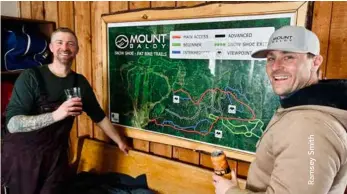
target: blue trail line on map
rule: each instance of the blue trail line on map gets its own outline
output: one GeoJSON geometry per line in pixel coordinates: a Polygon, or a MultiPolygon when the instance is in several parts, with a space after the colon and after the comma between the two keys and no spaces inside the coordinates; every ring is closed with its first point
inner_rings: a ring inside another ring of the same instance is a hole
{"type": "Polygon", "coordinates": [[[174,124],[174,122],[169,120],[165,120],[160,124],[169,124],[174,126],[178,128],[185,129],[191,129],[195,130],[200,123],[205,122],[212,123],[207,119],[203,119],[199,121],[194,125],[192,126],[182,127],[178,125],[174,124]]]}

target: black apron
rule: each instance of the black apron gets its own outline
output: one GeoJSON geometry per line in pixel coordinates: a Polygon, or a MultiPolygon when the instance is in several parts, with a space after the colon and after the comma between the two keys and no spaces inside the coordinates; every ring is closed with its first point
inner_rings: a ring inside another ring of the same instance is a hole
{"type": "MultiPolygon", "coordinates": [[[[3,140],[2,153],[1,180],[2,184],[6,186],[9,194],[61,194],[64,187],[63,183],[69,179],[71,173],[69,169],[68,158],[69,135],[74,121],[74,117],[67,117],[67,118],[44,128],[32,132],[12,133],[6,133],[3,140]]],[[[35,73],[39,84],[40,92],[40,97],[36,105],[36,115],[46,113],[52,112],[58,108],[63,102],[59,101],[51,102],[48,99],[48,95],[45,89],[45,85],[41,73],[35,68],[35,73]]],[[[77,84],[77,76],[74,72],[74,88],[77,84]]]]}

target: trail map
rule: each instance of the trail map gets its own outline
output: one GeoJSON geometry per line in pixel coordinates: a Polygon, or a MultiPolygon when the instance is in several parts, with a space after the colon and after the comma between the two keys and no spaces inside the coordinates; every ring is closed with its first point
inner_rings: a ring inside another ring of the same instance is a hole
{"type": "Polygon", "coordinates": [[[250,55],[253,51],[261,48],[265,48],[271,33],[282,26],[292,24],[294,18],[293,14],[276,14],[257,16],[196,19],[144,22],[113,23],[108,25],[109,88],[110,116],[113,123],[191,140],[230,148],[248,152],[255,152],[257,142],[262,135],[268,123],[279,104],[279,99],[273,92],[265,71],[265,60],[253,60],[250,55]]]}

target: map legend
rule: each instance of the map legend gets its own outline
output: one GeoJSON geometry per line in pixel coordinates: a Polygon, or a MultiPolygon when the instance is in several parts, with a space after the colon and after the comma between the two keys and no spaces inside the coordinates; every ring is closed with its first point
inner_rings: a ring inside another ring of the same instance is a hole
{"type": "Polygon", "coordinates": [[[172,46],[181,46],[181,43],[172,43],[172,46]]]}
{"type": "Polygon", "coordinates": [[[225,38],[226,35],[224,34],[217,34],[216,33],[215,38],[225,38]]]}
{"type": "Polygon", "coordinates": [[[182,37],[179,35],[172,35],[172,39],[180,39],[182,37]]]}
{"type": "Polygon", "coordinates": [[[170,53],[175,54],[181,54],[181,51],[174,50],[170,53]]]}
{"type": "Polygon", "coordinates": [[[266,48],[269,37],[274,31],[274,27],[261,27],[259,28],[242,28],[228,29],[206,30],[175,31],[170,31],[170,51],[180,48],[181,52],[182,53],[170,52],[170,58],[177,59],[207,59],[242,60],[252,60],[251,53],[255,50],[266,48]]]}

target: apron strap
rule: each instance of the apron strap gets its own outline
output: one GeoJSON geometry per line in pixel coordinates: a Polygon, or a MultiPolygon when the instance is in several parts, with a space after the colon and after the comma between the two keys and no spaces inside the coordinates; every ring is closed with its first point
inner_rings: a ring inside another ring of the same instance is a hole
{"type": "Polygon", "coordinates": [[[40,95],[47,95],[46,89],[45,87],[45,83],[40,71],[39,71],[38,67],[34,67],[32,68],[35,74],[35,78],[36,77],[38,82],[38,86],[40,90],[40,95]]]}

